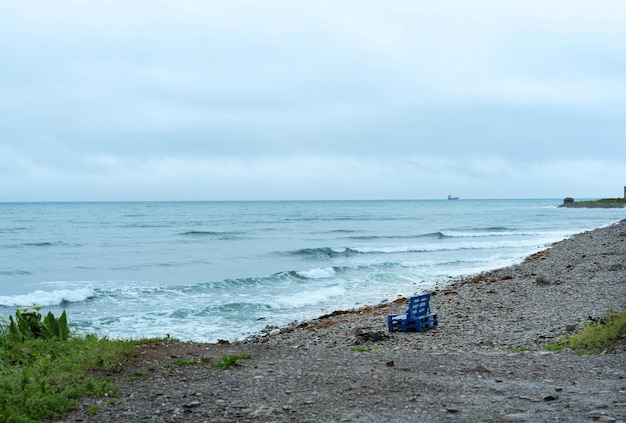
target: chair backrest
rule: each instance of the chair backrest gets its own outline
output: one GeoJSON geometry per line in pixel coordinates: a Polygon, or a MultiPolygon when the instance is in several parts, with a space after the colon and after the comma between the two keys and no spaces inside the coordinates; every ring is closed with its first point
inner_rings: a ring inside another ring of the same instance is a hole
{"type": "Polygon", "coordinates": [[[424,294],[416,296],[410,298],[409,307],[407,311],[407,316],[410,318],[415,318],[419,316],[429,314],[430,312],[430,308],[429,304],[430,294],[424,294]]]}

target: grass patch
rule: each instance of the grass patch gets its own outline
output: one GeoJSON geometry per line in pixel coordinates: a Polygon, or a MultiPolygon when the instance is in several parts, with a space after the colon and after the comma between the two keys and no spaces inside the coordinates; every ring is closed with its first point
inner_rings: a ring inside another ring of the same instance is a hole
{"type": "Polygon", "coordinates": [[[241,359],[249,359],[252,357],[248,354],[234,354],[232,355],[222,356],[221,360],[216,363],[217,366],[225,369],[234,366],[239,366],[240,364],[238,361],[241,359]]]}
{"type": "Polygon", "coordinates": [[[91,396],[100,397],[104,396],[113,397],[117,395],[117,388],[110,378],[94,376],[99,373],[121,372],[129,359],[138,353],[136,346],[156,341],[155,339],[143,340],[112,340],[91,335],[83,336],[75,336],[69,332],[65,312],[58,319],[49,313],[44,318],[40,315],[37,308],[17,310],[15,317],[11,316],[8,321],[0,316],[0,421],[8,423],[22,423],[39,422],[44,419],[53,419],[73,409],[80,399],[91,396]]]}
{"type": "Polygon", "coordinates": [[[133,376],[132,376],[128,379],[132,381],[138,380],[145,377],[147,374],[146,372],[137,370],[139,371],[135,371],[133,376]]]}
{"type": "Polygon", "coordinates": [[[175,361],[174,363],[179,366],[183,366],[196,365],[205,364],[210,362],[212,358],[208,356],[205,355],[199,359],[184,359],[180,358],[176,360],[175,361]]]}
{"type": "Polygon", "coordinates": [[[617,313],[613,312],[608,314],[605,318],[598,322],[586,323],[583,331],[568,338],[560,340],[557,344],[548,344],[543,346],[543,350],[554,351],[559,351],[563,349],[570,349],[576,351],[581,354],[596,354],[605,351],[612,351],[614,342],[620,338],[626,331],[626,311],[617,313]]]}

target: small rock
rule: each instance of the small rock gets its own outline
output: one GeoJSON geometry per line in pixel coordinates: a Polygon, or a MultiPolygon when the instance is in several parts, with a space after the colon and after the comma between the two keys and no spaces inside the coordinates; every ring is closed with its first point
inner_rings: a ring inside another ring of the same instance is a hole
{"type": "Polygon", "coordinates": [[[540,285],[549,285],[550,283],[549,281],[544,278],[546,277],[539,275],[541,276],[537,276],[536,281],[537,284],[540,285]]]}
{"type": "Polygon", "coordinates": [[[202,404],[198,401],[192,401],[192,402],[184,404],[183,407],[186,408],[192,408],[200,406],[202,404]]]}
{"type": "Polygon", "coordinates": [[[392,361],[388,361],[386,364],[386,365],[391,367],[395,365],[395,363],[392,359],[392,361]]]}
{"type": "Polygon", "coordinates": [[[571,332],[575,331],[577,329],[577,325],[573,324],[570,324],[566,325],[566,331],[571,332]]]}
{"type": "Polygon", "coordinates": [[[503,417],[504,421],[527,421],[528,419],[528,414],[526,413],[511,413],[513,414],[508,414],[503,417]]]}
{"type": "Polygon", "coordinates": [[[276,409],[272,407],[261,406],[261,407],[251,413],[252,418],[253,417],[268,417],[275,413],[276,409]]]}
{"type": "Polygon", "coordinates": [[[480,365],[473,369],[474,372],[483,373],[490,373],[491,371],[487,368],[481,365],[480,365]]]}
{"type": "Polygon", "coordinates": [[[594,409],[595,410],[591,410],[588,414],[589,417],[594,419],[598,419],[602,416],[606,415],[606,413],[604,410],[594,409]]]}
{"type": "Polygon", "coordinates": [[[274,336],[280,334],[280,329],[276,328],[278,329],[274,329],[271,331],[269,333],[270,336],[274,336]]]}

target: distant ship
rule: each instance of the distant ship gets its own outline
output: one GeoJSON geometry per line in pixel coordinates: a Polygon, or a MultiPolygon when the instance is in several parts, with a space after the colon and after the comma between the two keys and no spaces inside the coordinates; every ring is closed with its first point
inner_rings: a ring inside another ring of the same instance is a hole
{"type": "Polygon", "coordinates": [[[459,200],[459,197],[453,197],[449,194],[447,199],[450,200],[459,200]]]}

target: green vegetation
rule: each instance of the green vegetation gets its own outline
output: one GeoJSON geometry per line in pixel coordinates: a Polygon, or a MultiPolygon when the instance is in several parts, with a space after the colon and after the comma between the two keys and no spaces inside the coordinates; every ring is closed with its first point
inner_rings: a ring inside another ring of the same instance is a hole
{"type": "Polygon", "coordinates": [[[240,364],[237,360],[244,359],[249,359],[252,357],[248,354],[233,354],[235,355],[222,356],[221,360],[216,363],[216,365],[220,367],[225,369],[230,367],[233,366],[239,366],[240,364]]]}
{"type": "Polygon", "coordinates": [[[583,201],[575,201],[570,198],[566,198],[563,203],[558,207],[579,208],[620,208],[626,206],[626,199],[622,198],[606,198],[597,200],[583,201]]]}
{"type": "Polygon", "coordinates": [[[188,359],[180,358],[176,359],[174,363],[178,366],[187,366],[205,364],[209,363],[212,359],[210,356],[204,355],[206,356],[203,356],[199,359],[188,359]]]}
{"type": "Polygon", "coordinates": [[[44,317],[38,311],[40,307],[31,307],[18,310],[7,322],[0,314],[0,399],[1,421],[8,423],[19,423],[40,422],[43,418],[51,419],[73,409],[79,399],[89,396],[115,396],[117,388],[111,380],[105,377],[94,377],[95,372],[120,372],[128,360],[137,353],[137,345],[155,342],[155,339],[135,341],[100,339],[93,335],[81,337],[70,333],[65,312],[58,318],[49,313],[44,317]]]}
{"type": "Polygon", "coordinates": [[[583,331],[566,339],[562,339],[559,343],[545,345],[542,349],[552,351],[559,351],[563,349],[569,349],[574,350],[581,354],[593,354],[612,350],[615,342],[621,338],[626,332],[626,311],[616,313],[609,313],[606,318],[599,322],[587,323],[583,331]]]}

